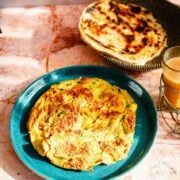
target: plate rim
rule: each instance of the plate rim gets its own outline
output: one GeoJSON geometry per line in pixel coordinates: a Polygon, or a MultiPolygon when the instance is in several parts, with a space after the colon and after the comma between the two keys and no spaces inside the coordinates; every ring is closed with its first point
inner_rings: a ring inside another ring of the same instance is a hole
{"type": "MultiPolygon", "coordinates": [[[[39,171],[31,165],[21,157],[21,153],[19,153],[18,149],[14,140],[15,139],[12,133],[13,126],[12,125],[13,118],[13,114],[16,109],[16,107],[18,104],[20,100],[20,99],[26,92],[31,87],[38,81],[53,74],[54,73],[60,73],[60,71],[64,71],[79,68],[92,68],[104,70],[108,70],[117,74],[123,76],[128,79],[132,81],[140,87],[145,93],[148,98],[148,101],[151,102],[151,106],[152,105],[155,117],[154,116],[153,126],[154,128],[151,137],[151,141],[148,142],[148,146],[140,159],[136,160],[136,163],[132,165],[131,166],[130,168],[126,169],[127,170],[118,175],[113,175],[113,176],[109,178],[112,179],[117,177],[121,177],[131,171],[139,165],[147,156],[154,146],[157,135],[158,127],[158,119],[157,110],[152,99],[152,98],[146,89],[134,79],[125,73],[119,70],[112,68],[103,66],[91,65],[76,65],[72,66],[68,66],[61,68],[57,69],[42,75],[30,83],[19,95],[13,107],[10,115],[9,128],[9,132],[11,144],[16,154],[23,164],[30,170],[35,173],[39,176],[43,178],[52,178],[53,180],[53,177],[46,176],[46,175],[39,171]]],[[[111,176],[110,174],[108,177],[111,176]]],[[[115,172],[114,172],[115,174],[117,173],[115,172]]]]}

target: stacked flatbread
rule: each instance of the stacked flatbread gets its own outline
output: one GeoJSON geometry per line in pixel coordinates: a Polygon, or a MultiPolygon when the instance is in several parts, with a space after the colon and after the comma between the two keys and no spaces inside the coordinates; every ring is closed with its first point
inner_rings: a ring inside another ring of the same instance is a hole
{"type": "Polygon", "coordinates": [[[166,46],[166,33],[162,26],[154,16],[145,8],[139,5],[131,4],[124,4],[118,3],[114,1],[108,0],[103,0],[101,1],[97,1],[89,5],[83,12],[80,19],[79,26],[80,33],[83,40],[89,45],[98,51],[122,61],[135,64],[144,64],[159,55],[166,46]]]}

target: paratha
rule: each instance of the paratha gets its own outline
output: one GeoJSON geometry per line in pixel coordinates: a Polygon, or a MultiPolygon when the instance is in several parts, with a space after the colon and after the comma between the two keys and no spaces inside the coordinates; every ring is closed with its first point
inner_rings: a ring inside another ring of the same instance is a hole
{"type": "Polygon", "coordinates": [[[92,170],[94,166],[101,164],[105,164],[109,165],[127,157],[132,143],[135,130],[136,114],[137,105],[127,91],[115,86],[100,78],[78,78],[71,80],[67,80],[51,86],[44,94],[42,94],[33,107],[30,113],[27,125],[31,143],[41,156],[45,156],[55,165],[63,168],[77,170],[92,170]]]}
{"type": "Polygon", "coordinates": [[[97,1],[87,6],[80,17],[79,26],[80,33],[82,38],[86,43],[99,52],[110,56],[115,58],[120,61],[129,63],[138,64],[144,64],[160,54],[167,44],[167,40],[166,33],[163,27],[155,17],[146,8],[139,5],[131,4],[124,4],[109,0],[100,0],[102,1],[97,1]]]}

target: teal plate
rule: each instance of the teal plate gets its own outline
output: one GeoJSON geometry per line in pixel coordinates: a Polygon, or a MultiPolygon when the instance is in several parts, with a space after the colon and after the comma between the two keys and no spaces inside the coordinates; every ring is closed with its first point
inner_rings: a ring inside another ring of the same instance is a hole
{"type": "Polygon", "coordinates": [[[11,114],[10,127],[10,135],[13,147],[16,153],[20,159],[27,167],[40,176],[46,179],[71,179],[76,180],[99,179],[109,179],[117,177],[122,175],[130,170],[138,164],[147,154],[151,148],[153,143],[156,136],[157,128],[157,113],[151,98],[144,88],[135,81],[123,73],[113,69],[97,66],[90,66],[87,65],[83,66],[73,66],[60,69],[56,70],[41,77],[34,82],[24,90],[17,100],[11,114]],[[51,85],[65,80],[73,79],[80,77],[98,77],[108,81],[110,83],[118,86],[122,88],[127,90],[135,100],[138,105],[137,113],[136,126],[134,137],[134,141],[131,148],[127,158],[109,166],[103,165],[99,165],[95,167],[93,171],[78,171],[68,170],[57,167],[50,163],[48,159],[40,156],[33,148],[30,142],[29,137],[26,126],[26,123],[28,119],[28,115],[32,107],[41,94],[47,90],[51,85]]]}

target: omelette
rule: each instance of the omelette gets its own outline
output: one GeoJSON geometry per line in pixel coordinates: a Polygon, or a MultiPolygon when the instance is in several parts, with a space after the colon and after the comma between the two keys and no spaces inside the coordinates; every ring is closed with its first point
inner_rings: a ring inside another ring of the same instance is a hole
{"type": "Polygon", "coordinates": [[[62,168],[77,170],[92,170],[96,165],[103,164],[110,165],[127,157],[131,146],[133,142],[133,137],[135,130],[137,105],[128,92],[99,78],[78,78],[76,79],[63,81],[58,84],[52,85],[47,91],[43,93],[35,103],[30,112],[27,124],[28,131],[30,136],[30,140],[33,146],[41,156],[47,157],[51,162],[53,164],[62,168]]]}
{"type": "Polygon", "coordinates": [[[155,57],[158,56],[167,45],[167,36],[165,31],[163,27],[153,15],[153,14],[146,9],[146,8],[139,5],[131,4],[125,4],[119,3],[115,1],[109,0],[101,0],[93,3],[87,6],[83,12],[80,18],[79,25],[79,29],[82,39],[89,45],[96,50],[102,54],[108,55],[122,62],[142,65],[151,60],[155,57]]]}

